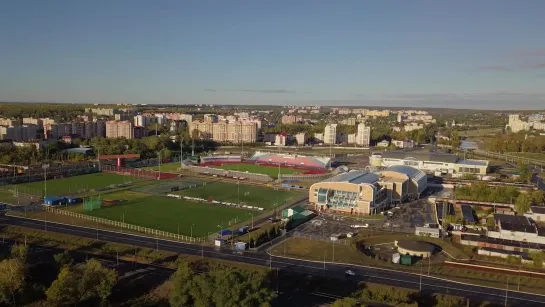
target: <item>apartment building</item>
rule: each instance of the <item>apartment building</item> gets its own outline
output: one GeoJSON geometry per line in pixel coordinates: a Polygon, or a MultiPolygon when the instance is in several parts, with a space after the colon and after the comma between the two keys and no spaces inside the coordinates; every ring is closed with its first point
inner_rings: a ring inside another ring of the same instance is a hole
{"type": "Polygon", "coordinates": [[[533,116],[528,122],[521,120],[519,114],[513,114],[509,115],[509,121],[505,128],[509,129],[515,133],[532,129],[539,130],[545,130],[545,123],[540,122],[535,120],[539,118],[539,116],[533,116]]]}
{"type": "Polygon", "coordinates": [[[195,121],[191,123],[190,131],[199,130],[200,138],[207,139],[211,139],[218,142],[255,142],[257,139],[257,123],[249,123],[237,122],[229,123],[225,122],[215,123],[203,121],[195,121]]]}
{"type": "Polygon", "coordinates": [[[307,143],[307,134],[303,132],[302,132],[295,134],[295,138],[296,140],[298,145],[303,145],[307,143]]]}
{"type": "Polygon", "coordinates": [[[97,115],[106,116],[113,116],[116,114],[118,114],[122,112],[118,109],[108,108],[86,108],[85,111],[87,113],[92,113],[97,115]]]}
{"type": "Polygon", "coordinates": [[[368,147],[370,143],[371,135],[371,131],[370,127],[365,125],[364,123],[360,123],[357,127],[356,140],[356,144],[364,147],[368,147]]]}
{"type": "Polygon", "coordinates": [[[241,118],[247,118],[251,115],[247,112],[237,112],[233,114],[236,116],[237,116],[241,118]]]}
{"type": "Polygon", "coordinates": [[[325,126],[324,133],[324,138],[323,140],[324,144],[336,144],[337,138],[337,124],[328,124],[325,126]]]}
{"type": "Polygon", "coordinates": [[[215,114],[205,114],[204,116],[204,120],[205,122],[216,123],[218,122],[218,116],[215,114]]]}
{"type": "Polygon", "coordinates": [[[128,121],[107,121],[106,124],[106,137],[109,138],[119,138],[123,137],[127,139],[133,139],[134,137],[134,127],[132,122],[128,121]]]}
{"type": "Polygon", "coordinates": [[[345,125],[349,125],[353,126],[356,125],[356,118],[349,118],[341,120],[340,124],[345,125]]]}
{"type": "Polygon", "coordinates": [[[286,146],[287,136],[286,134],[277,134],[275,137],[275,145],[278,146],[286,146]]]}
{"type": "Polygon", "coordinates": [[[30,117],[26,118],[23,118],[22,121],[23,125],[36,125],[39,129],[43,128],[43,121],[39,118],[35,118],[30,117]]]}
{"type": "Polygon", "coordinates": [[[284,124],[294,124],[299,122],[302,121],[302,117],[301,116],[291,115],[283,115],[281,119],[281,123],[284,124]]]}
{"type": "Polygon", "coordinates": [[[5,126],[10,127],[19,125],[20,121],[16,119],[12,119],[0,118],[0,126],[5,126]]]}
{"type": "Polygon", "coordinates": [[[17,125],[9,127],[4,126],[0,126],[0,138],[4,140],[20,141],[24,141],[33,140],[37,138],[37,130],[38,130],[36,125],[17,125]]]}
{"type": "Polygon", "coordinates": [[[53,119],[49,118],[41,118],[43,126],[53,124],[54,124],[57,122],[53,119]]]}

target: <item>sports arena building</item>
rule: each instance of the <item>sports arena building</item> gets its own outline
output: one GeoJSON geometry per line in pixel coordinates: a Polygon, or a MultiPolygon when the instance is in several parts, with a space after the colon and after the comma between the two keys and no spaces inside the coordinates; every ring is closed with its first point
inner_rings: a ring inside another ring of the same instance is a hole
{"type": "Polygon", "coordinates": [[[387,169],[381,172],[371,172],[367,170],[353,170],[349,172],[341,174],[312,185],[309,191],[309,202],[315,204],[317,210],[323,211],[329,209],[354,214],[376,214],[382,211],[393,203],[400,203],[410,199],[418,198],[421,193],[427,188],[427,177],[425,173],[412,167],[404,166],[396,166],[387,169]]]}
{"type": "Polygon", "coordinates": [[[330,157],[324,157],[308,156],[293,154],[289,154],[269,153],[256,151],[251,158],[246,161],[249,162],[253,162],[257,164],[272,165],[279,165],[283,166],[307,169],[312,169],[325,170],[331,167],[331,161],[330,157]]]}
{"type": "Polygon", "coordinates": [[[466,174],[487,175],[489,161],[483,160],[461,159],[455,154],[428,152],[407,151],[399,150],[397,151],[386,151],[379,153],[373,153],[370,157],[370,164],[376,167],[389,167],[399,165],[410,166],[429,173],[439,172],[442,174],[466,174]]]}

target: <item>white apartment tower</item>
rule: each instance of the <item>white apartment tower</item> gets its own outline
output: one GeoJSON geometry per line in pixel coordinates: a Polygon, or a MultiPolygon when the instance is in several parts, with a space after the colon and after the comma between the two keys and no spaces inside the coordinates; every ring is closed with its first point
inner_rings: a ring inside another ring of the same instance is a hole
{"type": "Polygon", "coordinates": [[[337,134],[337,124],[328,124],[325,126],[324,133],[324,141],[323,139],[324,144],[336,144],[337,134]]]}
{"type": "Polygon", "coordinates": [[[357,127],[356,142],[356,144],[361,146],[368,147],[370,143],[370,131],[371,133],[370,127],[366,126],[364,123],[360,123],[357,127]]]}

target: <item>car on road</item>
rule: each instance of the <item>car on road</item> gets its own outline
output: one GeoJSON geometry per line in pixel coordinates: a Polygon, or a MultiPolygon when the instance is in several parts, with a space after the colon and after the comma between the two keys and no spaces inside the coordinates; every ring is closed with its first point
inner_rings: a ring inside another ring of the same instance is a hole
{"type": "Polygon", "coordinates": [[[390,226],[390,222],[389,224],[388,222],[384,224],[383,227],[389,227],[390,226]]]}
{"type": "Polygon", "coordinates": [[[346,275],[351,276],[355,276],[355,272],[351,270],[347,270],[345,273],[346,275]]]}
{"type": "Polygon", "coordinates": [[[350,228],[368,228],[369,226],[369,224],[355,224],[350,226],[352,227],[350,228]]]}

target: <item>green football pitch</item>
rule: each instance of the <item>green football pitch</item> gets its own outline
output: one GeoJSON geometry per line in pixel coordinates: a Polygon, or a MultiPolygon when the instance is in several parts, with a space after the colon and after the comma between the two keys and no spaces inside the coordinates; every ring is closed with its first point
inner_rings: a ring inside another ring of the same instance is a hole
{"type": "Polygon", "coordinates": [[[181,235],[191,235],[191,225],[193,225],[193,237],[208,235],[209,232],[214,232],[219,231],[219,224],[223,229],[229,227],[229,221],[245,222],[251,218],[250,213],[254,213],[254,211],[239,209],[218,205],[213,205],[205,203],[199,203],[176,199],[163,196],[150,196],[144,193],[130,192],[126,191],[124,192],[112,193],[104,196],[104,199],[111,199],[126,200],[123,203],[106,207],[93,211],[87,212],[83,212],[80,206],[76,211],[89,215],[117,221],[123,220],[127,223],[165,231],[176,234],[178,233],[178,224],[181,235]]]}
{"type": "Polygon", "coordinates": [[[21,193],[36,195],[43,195],[45,184],[47,184],[47,196],[67,196],[80,190],[106,187],[112,184],[121,184],[127,182],[134,182],[138,180],[136,177],[119,175],[108,173],[94,173],[94,174],[66,177],[58,179],[50,179],[46,182],[42,181],[12,185],[11,184],[10,189],[16,188],[21,193]]]}
{"type": "Polygon", "coordinates": [[[238,203],[240,198],[240,203],[244,203],[251,206],[256,206],[268,209],[282,204],[286,201],[295,199],[304,195],[304,193],[299,191],[276,190],[272,188],[250,185],[240,184],[238,187],[236,183],[220,182],[209,182],[205,185],[176,192],[176,194],[185,196],[201,198],[207,200],[210,198],[214,200],[234,203],[238,203]]]}
{"type": "MultiPolygon", "coordinates": [[[[277,178],[279,169],[278,167],[253,164],[239,163],[227,163],[222,165],[216,166],[210,166],[210,167],[228,170],[247,172],[267,175],[273,178],[277,178]]],[[[303,172],[300,170],[280,167],[280,174],[297,174],[303,172]]]]}

